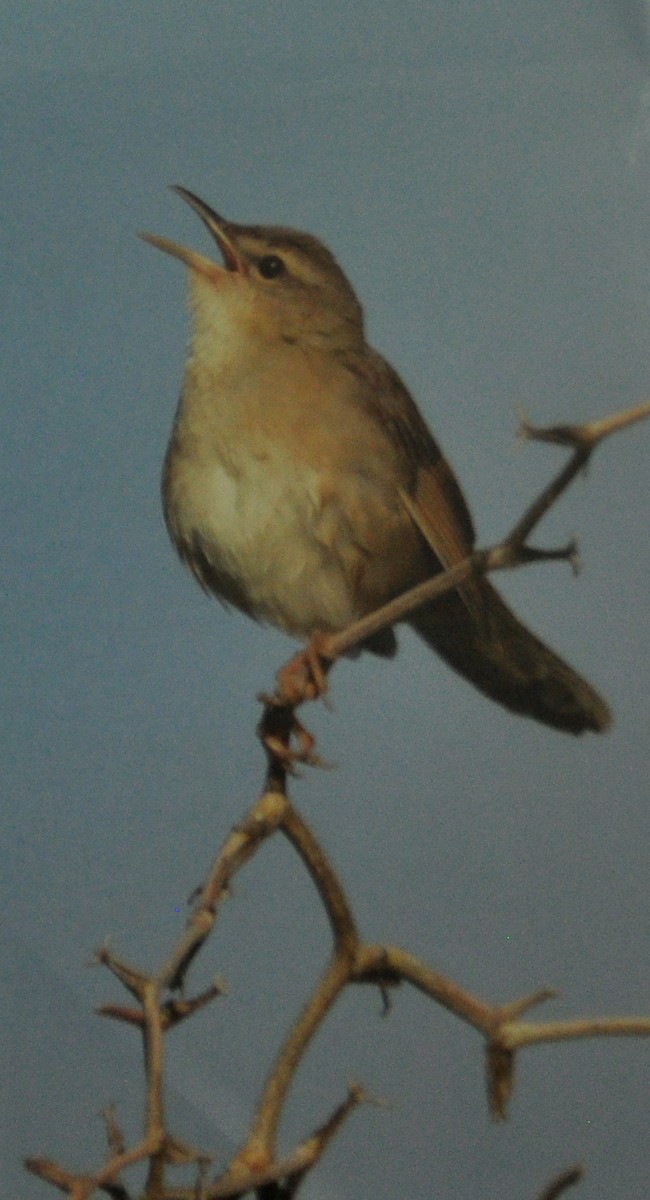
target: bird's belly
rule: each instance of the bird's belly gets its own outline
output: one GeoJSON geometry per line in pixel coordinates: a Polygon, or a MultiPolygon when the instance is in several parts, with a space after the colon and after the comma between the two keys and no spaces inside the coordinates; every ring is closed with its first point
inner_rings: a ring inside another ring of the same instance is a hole
{"type": "Polygon", "coordinates": [[[356,617],[354,589],[340,539],[344,531],[331,528],[331,520],[323,520],[322,484],[318,473],[307,466],[272,455],[253,458],[236,470],[219,462],[184,469],[167,497],[167,524],[180,554],[205,588],[259,620],[269,622],[297,636],[309,637],[317,630],[339,630],[356,617]]]}

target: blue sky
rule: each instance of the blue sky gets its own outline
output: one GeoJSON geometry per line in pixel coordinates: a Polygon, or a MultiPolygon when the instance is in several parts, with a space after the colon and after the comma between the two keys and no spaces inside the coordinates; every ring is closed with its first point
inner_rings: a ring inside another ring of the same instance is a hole
{"type": "MultiPolygon", "coordinates": [[[[258,694],[293,650],[292,642],[206,600],[174,558],[159,513],[159,472],[179,385],[188,332],[183,270],[135,238],[143,228],[207,249],[205,231],[166,186],[181,182],[234,220],[289,224],[319,234],[334,250],[364,302],[371,341],[399,368],[459,474],[484,542],[501,536],[560,460],[550,447],[513,448],[519,406],[538,424],[585,419],[646,400],[650,392],[650,88],[645,5],[602,1],[333,3],[233,1],[188,4],[43,3],[0,8],[0,74],[4,96],[3,210],[6,231],[3,462],[3,892],[5,1080],[2,1162],[7,1194],[42,1197],[44,1185],[21,1174],[20,1155],[45,1153],[88,1166],[102,1153],[98,1109],[115,1099],[130,1137],[137,1134],[139,1073],[129,1032],[99,1022],[91,1007],[117,995],[109,978],[84,966],[103,938],[128,958],[154,968],[184,923],[184,904],[222,839],[259,792],[263,763],[254,735],[258,694]]],[[[575,741],[506,714],[480,697],[405,632],[393,663],[366,658],[336,668],[330,712],[315,708],[307,716],[336,772],[307,774],[292,793],[330,851],[368,937],[399,942],[488,999],[506,1000],[547,983],[564,993],[546,1015],[647,1012],[649,676],[647,580],[650,428],[636,427],[605,447],[539,533],[547,543],[579,534],[585,567],[578,579],[555,565],[498,581],[522,616],[603,690],[616,714],[611,734],[575,741]]],[[[523,1057],[510,1124],[495,1129],[484,1112],[481,1047],[472,1033],[402,988],[386,1020],[372,991],[347,996],[316,1043],[287,1116],[287,1141],[324,1116],[354,1075],[393,1106],[358,1112],[310,1185],[313,1196],[533,1195],[555,1171],[579,1159],[589,1166],[585,1196],[640,1195],[647,1181],[647,1044],[626,1041],[542,1049],[523,1057]]],[[[272,843],[243,875],[196,976],[227,975],[231,995],[170,1040],[170,1095],[175,1132],[219,1151],[241,1138],[267,1063],[328,953],[322,913],[288,849],[272,843]]]]}

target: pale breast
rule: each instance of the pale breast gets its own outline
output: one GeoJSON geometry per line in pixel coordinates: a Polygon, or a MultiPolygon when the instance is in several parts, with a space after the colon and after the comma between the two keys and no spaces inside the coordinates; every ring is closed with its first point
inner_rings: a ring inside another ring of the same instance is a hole
{"type": "Polygon", "coordinates": [[[169,532],[180,554],[205,588],[260,620],[269,622],[295,635],[309,637],[316,630],[341,629],[357,615],[348,555],[340,552],[349,535],[333,527],[330,513],[324,518],[321,479],[315,470],[290,460],[276,448],[269,448],[263,457],[251,457],[235,471],[217,459],[206,465],[176,459],[172,475],[167,482],[166,515],[169,532]],[[321,537],[324,520],[329,530],[326,540],[321,537]]]}

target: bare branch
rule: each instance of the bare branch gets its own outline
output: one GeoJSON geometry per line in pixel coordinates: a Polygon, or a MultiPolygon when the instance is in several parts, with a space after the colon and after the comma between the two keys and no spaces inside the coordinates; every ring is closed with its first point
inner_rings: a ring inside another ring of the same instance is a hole
{"type": "Polygon", "coordinates": [[[219,903],[227,895],[230,884],[235,874],[255,853],[261,844],[277,830],[283,819],[287,803],[284,792],[267,790],[250,811],[244,821],[232,831],[215,860],[206,882],[202,888],[187,927],[159,976],[160,985],[172,989],[180,988],[190,963],[211,931],[214,924],[219,903]]]}
{"type": "Polygon", "coordinates": [[[282,823],[282,830],[302,859],[310,874],[326,909],[337,947],[344,953],[351,955],[355,952],[358,941],[356,926],[352,912],[339,879],[328,858],[305,821],[291,804],[287,803],[282,823]]]}
{"type": "Polygon", "coordinates": [[[507,1023],[500,1029],[499,1037],[503,1045],[513,1049],[519,1049],[526,1046],[544,1043],[598,1037],[643,1037],[650,1036],[650,1017],[601,1017],[599,1018],[587,1018],[538,1024],[531,1024],[523,1022],[507,1023]]]}

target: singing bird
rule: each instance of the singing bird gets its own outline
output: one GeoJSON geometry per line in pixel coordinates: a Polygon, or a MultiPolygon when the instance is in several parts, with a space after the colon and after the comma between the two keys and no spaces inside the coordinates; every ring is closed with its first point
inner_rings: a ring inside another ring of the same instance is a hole
{"type": "MultiPolygon", "coordinates": [[[[398,373],[366,342],[362,308],[352,287],[330,251],[314,236],[288,228],[237,224],[223,218],[194,194],[179,186],[174,190],[195,210],[219,246],[219,263],[169,239],[145,233],[143,238],[188,266],[193,330],[180,399],[164,463],[162,487],[165,520],[173,544],[202,587],[225,603],[302,639],[338,631],[418,583],[466,558],[475,544],[474,524],[457,480],[398,373]]],[[[610,722],[608,707],[591,686],[519,621],[486,578],[475,579],[408,615],[408,623],[450,666],[503,707],[564,731],[604,730],[610,722]]],[[[363,648],[388,657],[397,649],[392,627],[369,638],[363,648]]]]}

